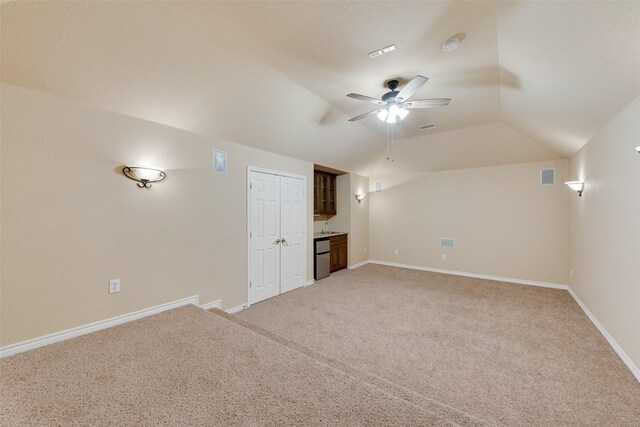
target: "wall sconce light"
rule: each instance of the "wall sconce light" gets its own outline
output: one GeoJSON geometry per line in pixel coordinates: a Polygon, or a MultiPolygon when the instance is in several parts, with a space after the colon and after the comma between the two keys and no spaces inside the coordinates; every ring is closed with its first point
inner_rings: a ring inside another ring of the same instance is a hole
{"type": "Polygon", "coordinates": [[[364,198],[365,198],[366,194],[364,193],[360,193],[355,195],[355,199],[359,202],[357,203],[361,203],[364,198]]]}
{"type": "Polygon", "coordinates": [[[152,183],[162,181],[166,176],[165,172],[161,170],[157,169],[142,167],[132,167],[124,166],[122,171],[125,176],[133,180],[138,182],[137,186],[140,188],[150,188],[152,183]]]}
{"type": "Polygon", "coordinates": [[[584,187],[584,182],[580,181],[568,181],[570,182],[565,182],[566,185],[573,190],[577,192],[579,197],[581,197],[584,187]]]}
{"type": "Polygon", "coordinates": [[[640,145],[635,148],[638,154],[639,153],[640,155],[640,145]]]}

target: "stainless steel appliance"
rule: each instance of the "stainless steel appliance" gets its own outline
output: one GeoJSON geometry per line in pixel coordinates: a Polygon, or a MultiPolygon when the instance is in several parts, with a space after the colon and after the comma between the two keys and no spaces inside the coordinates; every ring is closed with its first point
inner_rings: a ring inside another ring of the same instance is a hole
{"type": "Polygon", "coordinates": [[[315,240],[315,259],[314,276],[315,280],[319,280],[328,277],[330,274],[330,242],[329,237],[325,239],[321,239],[315,240]]]}

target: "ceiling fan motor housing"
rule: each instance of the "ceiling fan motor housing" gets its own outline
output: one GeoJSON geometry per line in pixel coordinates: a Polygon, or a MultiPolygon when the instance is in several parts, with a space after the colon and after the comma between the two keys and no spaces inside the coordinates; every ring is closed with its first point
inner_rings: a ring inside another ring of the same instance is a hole
{"type": "Polygon", "coordinates": [[[393,91],[392,89],[392,91],[385,93],[381,98],[381,100],[385,102],[392,101],[394,100],[399,92],[397,91],[393,91]]]}
{"type": "Polygon", "coordinates": [[[387,82],[387,86],[390,90],[390,92],[385,93],[381,98],[382,101],[387,102],[392,100],[396,97],[399,92],[395,90],[398,87],[399,81],[394,79],[387,82]]]}

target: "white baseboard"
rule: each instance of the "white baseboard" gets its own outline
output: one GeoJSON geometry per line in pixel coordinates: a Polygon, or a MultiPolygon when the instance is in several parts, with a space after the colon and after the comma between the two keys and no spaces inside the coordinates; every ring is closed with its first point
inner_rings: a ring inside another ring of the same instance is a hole
{"type": "Polygon", "coordinates": [[[381,261],[369,260],[368,263],[390,266],[410,269],[426,271],[447,274],[469,277],[490,280],[525,285],[534,286],[557,289],[568,290],[568,285],[528,280],[480,274],[447,270],[427,267],[403,264],[381,261]]]}
{"type": "Polygon", "coordinates": [[[239,312],[247,308],[247,304],[243,304],[226,310],[227,313],[232,314],[239,312]]]}
{"type": "Polygon", "coordinates": [[[6,357],[51,344],[59,342],[104,329],[145,317],[164,311],[191,304],[198,306],[200,298],[196,295],[153,307],[99,321],[32,339],[0,347],[0,358],[6,357]]]}
{"type": "Polygon", "coordinates": [[[355,269],[364,265],[368,264],[372,262],[371,260],[366,260],[352,265],[350,265],[346,268],[351,269],[355,269]]]}
{"type": "MultiPolygon", "coordinates": [[[[221,300],[217,300],[206,304],[200,305],[200,308],[207,310],[209,310],[213,308],[222,309],[222,302],[221,300]]],[[[224,311],[230,314],[236,313],[243,310],[247,308],[247,304],[243,304],[229,309],[224,311]]]]}
{"type": "Polygon", "coordinates": [[[613,338],[579,298],[569,286],[568,291],[573,298],[594,325],[604,337],[613,349],[640,383],[640,370],[632,361],[613,338]]]}
{"type": "Polygon", "coordinates": [[[221,309],[222,305],[222,304],[221,300],[217,300],[201,305],[200,304],[200,308],[207,310],[211,309],[212,308],[216,308],[221,309]]]}

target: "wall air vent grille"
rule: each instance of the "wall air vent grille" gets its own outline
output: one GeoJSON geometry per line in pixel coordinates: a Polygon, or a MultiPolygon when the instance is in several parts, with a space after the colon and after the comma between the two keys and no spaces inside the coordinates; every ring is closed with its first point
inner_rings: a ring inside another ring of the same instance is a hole
{"type": "Polygon", "coordinates": [[[443,247],[451,247],[451,248],[455,247],[455,239],[453,238],[441,238],[440,241],[440,246],[443,247]]]}
{"type": "Polygon", "coordinates": [[[543,185],[554,185],[555,183],[555,169],[541,169],[540,172],[540,184],[543,185]]]}
{"type": "Polygon", "coordinates": [[[227,153],[226,151],[214,149],[213,152],[213,168],[215,172],[220,173],[227,174],[227,153]]]}

